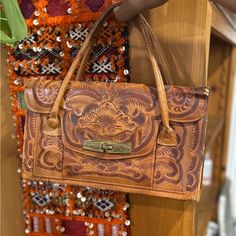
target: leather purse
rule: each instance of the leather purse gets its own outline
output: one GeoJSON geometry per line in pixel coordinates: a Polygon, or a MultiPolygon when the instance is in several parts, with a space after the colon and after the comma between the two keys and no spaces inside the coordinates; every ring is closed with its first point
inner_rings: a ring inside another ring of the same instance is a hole
{"type": "Polygon", "coordinates": [[[115,6],[111,6],[94,25],[76,57],[63,81],[53,81],[29,80],[25,86],[26,116],[23,162],[23,178],[27,180],[37,180],[91,187],[186,200],[199,198],[203,165],[207,123],[207,114],[209,90],[205,88],[194,88],[168,85],[164,86],[161,73],[155,56],[156,38],[144,18],[140,15],[135,18],[136,25],[141,32],[146,44],[153,70],[153,76],[157,87],[149,87],[144,84],[69,81],[80,63],[78,75],[79,81],[82,75],[84,67],[88,60],[90,50],[96,35],[107,17],[112,11],[115,6]]]}

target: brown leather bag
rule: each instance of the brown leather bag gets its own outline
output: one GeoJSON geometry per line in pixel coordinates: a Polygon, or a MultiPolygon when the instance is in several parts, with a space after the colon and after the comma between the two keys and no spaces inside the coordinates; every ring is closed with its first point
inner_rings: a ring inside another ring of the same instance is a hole
{"type": "Polygon", "coordinates": [[[33,180],[43,180],[61,183],[107,189],[180,199],[198,199],[200,191],[206,133],[208,100],[209,91],[205,88],[192,88],[177,86],[164,86],[154,51],[156,38],[145,20],[142,16],[137,16],[136,21],[146,43],[153,70],[156,88],[150,87],[143,84],[70,81],[71,77],[80,62],[80,67],[78,76],[80,79],[87,61],[93,40],[107,16],[112,12],[112,6],[95,24],[84,44],[72,64],[63,82],[59,81],[41,81],[29,80],[25,88],[25,98],[27,106],[23,163],[23,178],[33,180]]]}

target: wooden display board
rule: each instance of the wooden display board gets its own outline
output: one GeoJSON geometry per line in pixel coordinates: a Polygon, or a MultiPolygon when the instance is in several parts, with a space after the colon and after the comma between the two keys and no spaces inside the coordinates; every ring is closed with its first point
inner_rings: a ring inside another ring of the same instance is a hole
{"type": "MultiPolygon", "coordinates": [[[[211,5],[206,0],[171,0],[166,4],[145,14],[145,15],[155,32],[167,56],[168,61],[170,65],[172,80],[175,84],[189,86],[205,86],[207,82],[210,37],[211,31],[211,5]]],[[[130,197],[131,207],[130,211],[131,217],[131,232],[133,236],[186,236],[196,235],[195,201],[181,201],[136,195],[131,194],[130,197]]],[[[147,55],[145,52],[145,47],[141,41],[141,35],[137,36],[137,32],[131,31],[131,47],[130,51],[131,71],[135,80],[145,83],[147,81],[141,80],[141,76],[145,70],[145,77],[147,80],[152,76],[150,66],[147,55]]]]}
{"type": "MultiPolygon", "coordinates": [[[[161,8],[152,10],[146,14],[148,20],[154,30],[164,49],[170,66],[172,79],[175,84],[187,86],[205,86],[208,84],[213,87],[212,96],[210,99],[210,113],[208,129],[207,150],[214,150],[214,170],[213,185],[203,188],[201,201],[197,203],[189,201],[179,201],[167,199],[163,199],[137,195],[130,195],[131,209],[131,229],[132,235],[143,236],[149,235],[152,236],[204,236],[206,231],[207,223],[211,218],[216,219],[217,198],[224,173],[227,151],[227,142],[230,112],[230,105],[232,90],[232,70],[235,68],[232,44],[236,43],[236,31],[217,8],[217,7],[204,0],[171,0],[161,8]],[[213,34],[218,36],[222,39],[217,39],[213,34]],[[210,72],[208,75],[208,67],[210,67],[210,72]]],[[[147,55],[144,52],[144,47],[140,41],[140,37],[131,36],[131,68],[135,78],[140,78],[140,75],[145,71],[147,77],[152,77],[149,62],[142,62],[147,59],[147,55]]]]}
{"type": "Polygon", "coordinates": [[[0,79],[1,91],[1,134],[0,138],[1,144],[1,207],[1,236],[24,236],[24,225],[22,209],[23,205],[23,198],[21,188],[20,176],[17,172],[19,165],[17,158],[16,139],[13,139],[15,132],[13,125],[13,122],[11,110],[11,102],[9,93],[7,73],[8,69],[6,63],[7,55],[7,51],[2,46],[1,51],[1,75],[0,79]]]}
{"type": "MultiPolygon", "coordinates": [[[[230,114],[230,101],[232,92],[229,81],[233,78],[231,71],[235,68],[235,50],[232,45],[236,40],[234,36],[235,32],[218,10],[205,0],[170,0],[167,4],[146,14],[147,18],[158,37],[165,51],[171,70],[171,77],[175,84],[189,86],[205,86],[209,77],[211,83],[217,87],[217,92],[222,93],[222,102],[225,109],[220,111],[220,120],[214,119],[209,119],[209,127],[208,142],[209,146],[216,145],[219,149],[216,160],[217,169],[214,174],[216,185],[203,189],[203,197],[200,203],[192,201],[180,201],[133,194],[129,195],[130,204],[131,236],[204,236],[206,226],[205,221],[209,220],[212,214],[203,210],[209,206],[209,203],[216,199],[220,181],[223,175],[222,166],[226,165],[228,125],[230,114]],[[212,32],[226,41],[211,38],[212,32]],[[214,137],[218,137],[221,141],[217,143],[214,137]],[[200,214],[199,219],[204,219],[204,223],[197,219],[200,214]],[[208,67],[211,69],[208,78],[208,67]]],[[[11,137],[14,132],[11,114],[7,80],[6,53],[2,50],[1,64],[2,68],[1,79],[1,143],[2,147],[1,152],[1,186],[3,190],[1,194],[2,206],[1,210],[3,216],[1,233],[5,236],[19,236],[24,235],[22,211],[22,201],[19,176],[17,172],[18,165],[16,157],[15,142],[11,137]]],[[[147,54],[140,35],[131,27],[130,50],[130,60],[131,72],[136,81],[145,83],[152,76],[147,54]]],[[[210,111],[218,116],[218,104],[217,99],[212,99],[210,111]]],[[[213,98],[218,96],[214,93],[213,98]]]]}

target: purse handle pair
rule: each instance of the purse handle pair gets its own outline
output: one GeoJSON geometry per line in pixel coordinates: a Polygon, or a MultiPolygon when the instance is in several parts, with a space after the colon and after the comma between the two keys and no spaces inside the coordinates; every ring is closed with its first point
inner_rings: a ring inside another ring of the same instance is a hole
{"type": "MultiPolygon", "coordinates": [[[[155,57],[156,45],[156,38],[150,27],[142,15],[139,15],[131,21],[140,30],[145,41],[150,59],[152,65],[157,92],[162,122],[162,126],[157,139],[157,143],[161,145],[169,146],[173,146],[177,145],[177,138],[174,130],[170,127],[169,122],[169,114],[166,96],[165,89],[163,82],[161,73],[157,62],[155,57]]],[[[87,62],[96,36],[107,17],[112,13],[114,8],[120,4],[114,4],[108,8],[105,12],[95,23],[88,35],[77,55],[71,65],[62,83],[52,108],[49,115],[47,119],[47,124],[49,128],[54,129],[58,128],[59,124],[58,113],[59,113],[60,105],[62,101],[68,85],[74,73],[77,68],[80,62],[80,65],[77,76],[78,80],[81,80],[83,72],[87,62]]]]}

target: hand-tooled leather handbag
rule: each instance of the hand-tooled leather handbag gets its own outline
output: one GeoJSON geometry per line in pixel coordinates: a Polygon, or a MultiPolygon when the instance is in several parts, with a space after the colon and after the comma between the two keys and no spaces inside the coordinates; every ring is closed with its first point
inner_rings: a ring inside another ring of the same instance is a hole
{"type": "Polygon", "coordinates": [[[103,23],[107,15],[111,14],[112,6],[95,24],[71,66],[63,82],[59,81],[40,81],[30,80],[25,87],[25,98],[27,106],[23,163],[23,178],[33,180],[48,180],[53,182],[85,186],[158,196],[180,199],[198,199],[200,190],[203,164],[207,122],[208,97],[209,93],[208,88],[192,88],[177,86],[164,86],[154,51],[156,38],[142,15],[137,17],[138,27],[142,34],[146,43],[153,70],[156,88],[150,87],[143,84],[70,81],[71,77],[80,62],[79,77],[80,79],[87,61],[94,37],[103,23]]]}

